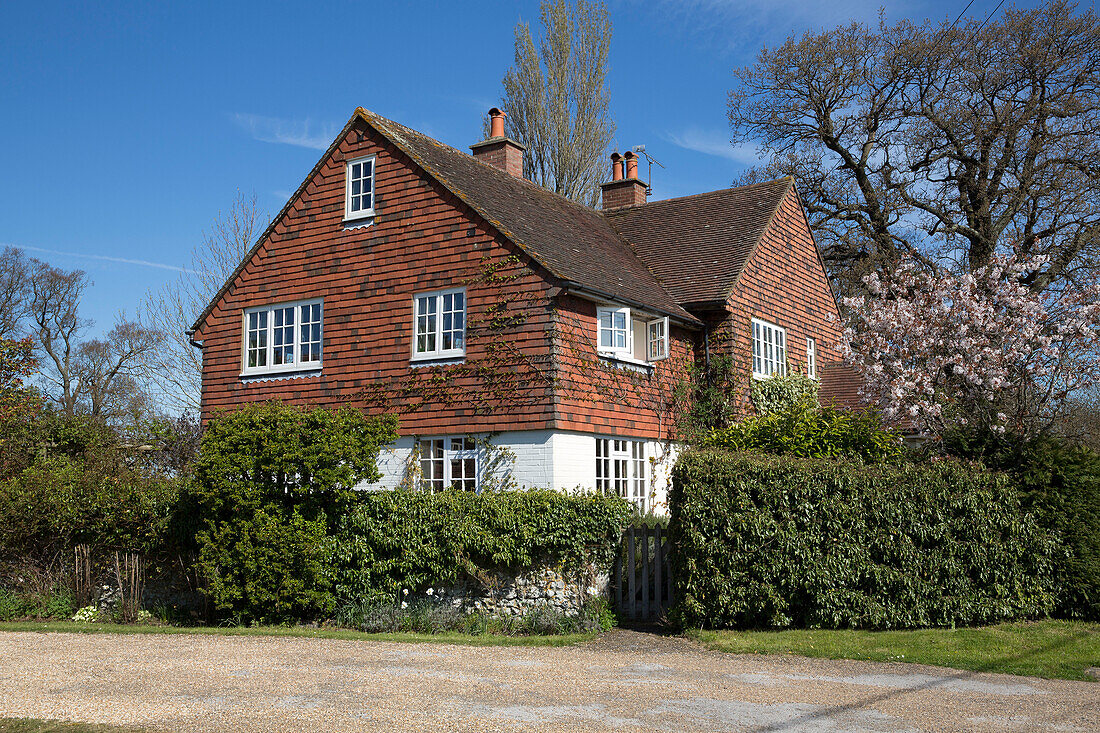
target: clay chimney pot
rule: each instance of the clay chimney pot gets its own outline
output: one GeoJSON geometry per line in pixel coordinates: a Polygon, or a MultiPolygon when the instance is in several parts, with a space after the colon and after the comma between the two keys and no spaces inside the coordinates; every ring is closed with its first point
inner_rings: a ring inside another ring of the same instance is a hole
{"type": "Polygon", "coordinates": [[[490,120],[490,138],[505,137],[504,126],[505,118],[506,114],[498,108],[494,107],[489,110],[490,120]]]}
{"type": "Polygon", "coordinates": [[[637,156],[632,151],[628,151],[623,157],[625,161],[625,177],[628,179],[636,179],[638,165],[637,156]]]}
{"type": "Polygon", "coordinates": [[[623,180],[623,168],[622,157],[618,152],[614,152],[611,154],[612,168],[612,181],[623,180]]]}

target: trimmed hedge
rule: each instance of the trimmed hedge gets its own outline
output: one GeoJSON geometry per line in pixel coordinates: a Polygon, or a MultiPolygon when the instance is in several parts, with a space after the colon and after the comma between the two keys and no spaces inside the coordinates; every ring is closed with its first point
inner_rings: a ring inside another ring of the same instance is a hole
{"type": "Polygon", "coordinates": [[[338,596],[345,599],[393,600],[403,588],[418,592],[429,586],[448,585],[465,578],[478,578],[497,569],[519,570],[547,563],[567,571],[579,569],[589,562],[605,567],[611,564],[622,531],[632,514],[629,505],[620,498],[591,494],[568,495],[551,489],[476,493],[452,491],[435,494],[404,491],[365,494],[343,521],[337,538],[338,596]]]}
{"type": "Polygon", "coordinates": [[[670,493],[672,556],[678,601],[671,617],[681,625],[695,627],[745,627],[906,628],[975,624],[1046,615],[1054,606],[1052,559],[1058,546],[1020,507],[1020,497],[1004,476],[951,460],[927,465],[865,466],[860,464],[692,450],[677,461],[670,493]]]}
{"type": "Polygon", "coordinates": [[[832,408],[821,408],[800,402],[786,410],[752,418],[724,429],[712,431],[699,441],[699,447],[723,449],[729,451],[745,451],[810,458],[844,458],[857,459],[866,463],[894,462],[904,454],[900,435],[882,427],[878,414],[871,411],[854,412],[832,408]]]}
{"type": "Polygon", "coordinates": [[[1023,508],[1035,513],[1041,525],[1061,537],[1068,551],[1055,562],[1058,593],[1058,614],[1070,618],[1100,619],[1100,455],[1089,448],[1054,436],[1040,436],[1027,442],[1009,434],[1001,436],[958,432],[945,438],[943,448],[953,454],[980,460],[992,469],[1005,471],[1021,491],[1023,508]]]}

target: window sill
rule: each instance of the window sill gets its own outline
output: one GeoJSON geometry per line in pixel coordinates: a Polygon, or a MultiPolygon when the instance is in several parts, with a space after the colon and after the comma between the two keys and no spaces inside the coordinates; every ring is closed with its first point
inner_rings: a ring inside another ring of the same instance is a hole
{"type": "Polygon", "coordinates": [[[410,368],[417,368],[448,365],[465,363],[466,358],[464,353],[456,354],[428,355],[410,356],[410,368]]]}
{"type": "Polygon", "coordinates": [[[631,357],[620,354],[608,352],[597,352],[600,359],[622,368],[630,369],[651,375],[654,369],[654,364],[631,357]]]}
{"type": "Polygon", "coordinates": [[[283,369],[274,369],[262,371],[244,371],[239,374],[239,379],[244,382],[259,381],[275,379],[300,378],[320,376],[322,372],[322,365],[309,365],[299,366],[283,369]]]}
{"type": "Polygon", "coordinates": [[[367,227],[374,223],[375,215],[372,213],[367,215],[350,218],[345,217],[341,222],[341,226],[345,229],[351,229],[367,227]]]}

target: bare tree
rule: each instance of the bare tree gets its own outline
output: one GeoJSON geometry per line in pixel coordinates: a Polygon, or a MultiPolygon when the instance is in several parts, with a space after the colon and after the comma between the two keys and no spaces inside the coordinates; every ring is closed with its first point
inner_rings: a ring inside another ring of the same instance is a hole
{"type": "Polygon", "coordinates": [[[80,300],[90,281],[82,270],[65,271],[33,259],[28,284],[29,293],[30,329],[37,348],[45,356],[41,360],[41,376],[46,385],[46,391],[66,416],[75,414],[80,394],[80,385],[76,363],[76,355],[80,338],[92,323],[79,317],[78,310],[80,300]]]}
{"type": "Polygon", "coordinates": [[[769,159],[769,172],[794,175],[840,291],[858,290],[859,278],[868,270],[890,270],[906,252],[931,269],[956,266],[972,272],[988,264],[995,253],[1016,249],[1021,257],[1044,256],[1044,267],[1027,275],[1027,282],[1038,291],[1075,279],[1082,269],[1100,267],[1100,136],[1100,17],[1063,0],[1032,9],[1007,9],[999,20],[915,25],[906,22],[874,29],[858,24],[789,39],[778,48],[762,50],[755,64],[735,72],[740,84],[728,96],[734,143],[756,142],[769,159]]]}
{"type": "Polygon", "coordinates": [[[527,177],[542,186],[586,205],[594,206],[598,200],[600,183],[608,176],[605,154],[612,141],[615,129],[606,81],[611,34],[611,25],[604,4],[579,0],[571,7],[564,0],[542,0],[540,12],[543,34],[536,45],[527,23],[518,24],[515,31],[515,63],[503,79],[504,94],[502,109],[507,113],[506,126],[509,135],[526,146],[523,171],[527,177]]]}
{"type": "Polygon", "coordinates": [[[6,247],[0,254],[0,339],[10,339],[16,336],[22,319],[26,314],[26,297],[29,271],[29,264],[22,250],[12,247],[6,247]]]}
{"type": "Polygon", "coordinates": [[[258,237],[262,219],[255,196],[245,196],[239,192],[228,212],[220,212],[210,230],[204,233],[201,244],[193,250],[190,269],[158,291],[148,293],[139,320],[143,325],[164,335],[160,348],[144,352],[143,360],[159,402],[176,414],[195,413],[201,408],[202,353],[192,345],[187,331],[241,262],[258,237]]]}
{"type": "Polygon", "coordinates": [[[121,318],[104,338],[84,341],[76,349],[73,372],[76,380],[76,394],[81,410],[87,414],[113,422],[132,422],[150,411],[147,397],[139,382],[149,355],[158,350],[161,340],[159,332],[121,318]]]}

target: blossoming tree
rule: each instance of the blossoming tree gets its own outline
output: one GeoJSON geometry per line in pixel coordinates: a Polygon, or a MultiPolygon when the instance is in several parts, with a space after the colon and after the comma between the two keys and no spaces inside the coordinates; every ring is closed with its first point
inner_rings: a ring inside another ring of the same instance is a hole
{"type": "Polygon", "coordinates": [[[910,258],[885,278],[873,273],[864,279],[870,295],[844,299],[850,316],[839,350],[864,378],[866,395],[876,401],[887,418],[906,418],[934,435],[958,424],[1029,436],[1047,429],[1068,397],[1097,383],[1100,369],[1100,282],[1069,285],[1039,294],[1025,286],[1029,274],[1040,270],[1045,263],[1042,257],[1021,258],[1014,255],[995,257],[990,264],[964,274],[930,273],[910,258]]]}

